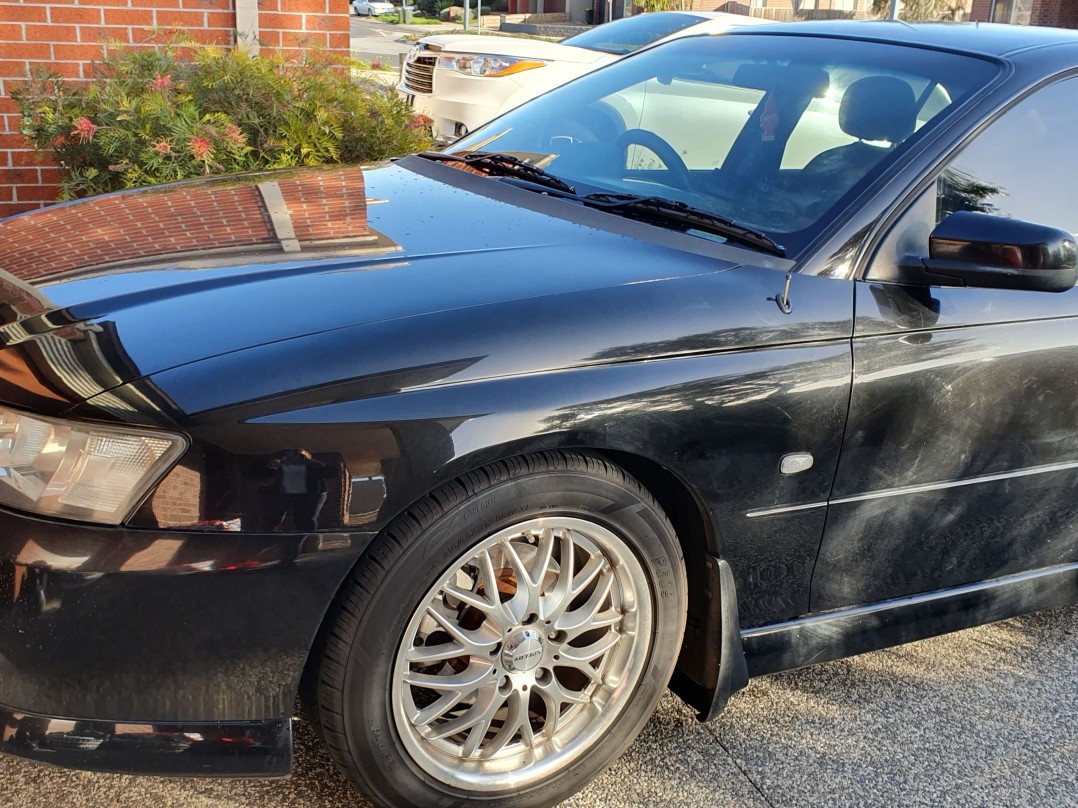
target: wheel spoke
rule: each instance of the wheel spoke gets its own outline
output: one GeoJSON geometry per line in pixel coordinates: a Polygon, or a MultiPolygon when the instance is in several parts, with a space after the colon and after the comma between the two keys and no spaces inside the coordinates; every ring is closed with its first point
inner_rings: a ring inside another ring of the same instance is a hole
{"type": "Polygon", "coordinates": [[[511,540],[506,540],[501,543],[507,559],[512,567],[516,580],[516,592],[509,603],[515,622],[520,622],[526,615],[538,612],[539,604],[539,588],[532,582],[528,569],[511,540]]]}
{"type": "Polygon", "coordinates": [[[582,663],[589,663],[605,654],[621,640],[624,636],[614,631],[610,631],[600,639],[584,647],[563,646],[559,651],[561,660],[569,660],[582,663]]]}
{"type": "Polygon", "coordinates": [[[496,605],[485,598],[471,591],[462,589],[452,584],[446,584],[442,590],[447,595],[477,609],[489,615],[494,613],[496,609],[496,605]]]}
{"type": "Polygon", "coordinates": [[[576,576],[572,577],[571,600],[580,595],[595,579],[599,574],[609,570],[609,565],[606,559],[600,554],[594,554],[576,576]]]}
{"type": "Polygon", "coordinates": [[[587,704],[590,700],[588,697],[580,693],[568,690],[563,686],[556,676],[552,676],[548,682],[537,685],[541,692],[548,694],[551,699],[557,704],[587,704]]]}
{"type": "Polygon", "coordinates": [[[557,731],[560,717],[561,704],[549,689],[540,686],[536,688],[544,706],[546,713],[543,731],[545,738],[549,740],[554,737],[557,731]]]}
{"type": "Polygon", "coordinates": [[[470,759],[476,757],[479,750],[489,731],[493,718],[493,714],[492,714],[472,727],[462,748],[461,752],[461,756],[466,759],[470,759]]]}
{"type": "Polygon", "coordinates": [[[427,607],[427,614],[435,620],[443,630],[459,643],[466,648],[469,654],[482,654],[491,650],[496,644],[498,640],[491,638],[484,638],[476,632],[466,630],[459,626],[455,619],[442,614],[433,604],[427,607]]]}
{"type": "Polygon", "coordinates": [[[403,676],[403,681],[409,685],[439,691],[452,691],[466,693],[474,690],[488,678],[491,670],[491,666],[482,666],[473,664],[463,672],[451,675],[428,674],[411,671],[406,672],[403,676]]]}
{"type": "Polygon", "coordinates": [[[459,704],[464,698],[466,694],[455,690],[443,694],[437,701],[421,710],[415,711],[409,714],[409,719],[414,726],[422,727],[427,725],[441,717],[447,712],[459,704]]]}
{"type": "Polygon", "coordinates": [[[586,662],[579,660],[571,660],[567,659],[563,656],[562,660],[556,663],[556,667],[569,668],[578,671],[587,676],[590,682],[596,684],[602,684],[603,680],[598,671],[586,662]]]}
{"type": "Polygon", "coordinates": [[[520,731],[521,739],[534,756],[536,744],[536,740],[531,723],[529,712],[526,705],[522,710],[522,715],[519,727],[520,731]]]}
{"type": "Polygon", "coordinates": [[[557,628],[570,633],[582,629],[586,630],[597,627],[596,619],[599,612],[609,595],[614,581],[613,572],[605,572],[586,602],[579,608],[565,614],[556,624],[557,628]]]}
{"type": "Polygon", "coordinates": [[[436,726],[425,736],[431,739],[438,739],[450,737],[481,724],[488,727],[493,717],[506,698],[500,694],[496,683],[492,682],[480,689],[477,699],[463,714],[436,726]]]}
{"type": "Polygon", "coordinates": [[[471,653],[463,645],[456,643],[443,643],[432,646],[420,646],[409,649],[407,656],[407,662],[423,665],[458,657],[467,656],[471,653]]]}
{"type": "Polygon", "coordinates": [[[481,581],[484,591],[491,595],[492,600],[500,601],[497,574],[492,561],[489,551],[485,550],[478,554],[477,559],[479,563],[479,572],[481,581]]]}
{"type": "Polygon", "coordinates": [[[480,580],[484,592],[489,594],[494,607],[489,615],[498,625],[499,634],[513,626],[516,621],[512,611],[506,603],[502,604],[497,574],[489,550],[484,550],[477,555],[480,580]]]}
{"type": "Polygon", "coordinates": [[[572,585],[575,567],[575,549],[571,533],[568,529],[559,532],[560,552],[560,566],[558,572],[558,580],[550,592],[544,597],[541,612],[541,618],[555,623],[570,605],[574,597],[572,590],[572,585]]]}
{"type": "Polygon", "coordinates": [[[481,757],[487,759],[493,757],[505,747],[518,732],[522,720],[527,721],[527,708],[525,700],[518,691],[512,690],[506,701],[508,708],[508,713],[502,726],[491,740],[485,744],[480,751],[481,757]]]}
{"type": "Polygon", "coordinates": [[[532,565],[532,570],[529,574],[529,581],[537,590],[541,590],[546,576],[549,571],[555,545],[555,535],[553,529],[545,528],[540,535],[537,553],[532,565]]]}

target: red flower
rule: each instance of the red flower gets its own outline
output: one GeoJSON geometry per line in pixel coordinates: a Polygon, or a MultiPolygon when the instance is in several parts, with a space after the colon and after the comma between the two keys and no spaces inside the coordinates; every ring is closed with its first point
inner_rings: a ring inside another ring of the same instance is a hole
{"type": "Polygon", "coordinates": [[[157,74],[150,85],[150,89],[159,92],[168,92],[172,87],[172,79],[170,74],[157,74]]]}
{"type": "Polygon", "coordinates": [[[240,127],[234,124],[229,124],[225,129],[225,136],[236,145],[244,145],[246,139],[244,134],[240,127]]]}
{"type": "Polygon", "coordinates": [[[428,116],[421,114],[417,114],[412,119],[409,125],[410,129],[423,130],[430,130],[433,124],[433,120],[428,116]]]}
{"type": "Polygon", "coordinates": [[[80,143],[84,144],[92,141],[94,134],[99,127],[93,123],[85,116],[81,116],[77,120],[71,134],[77,137],[80,143]]]}
{"type": "Polygon", "coordinates": [[[162,139],[156,142],[153,147],[156,152],[160,154],[173,154],[171,146],[167,140],[162,139]]]}
{"type": "Polygon", "coordinates": [[[204,161],[209,159],[212,155],[213,151],[212,144],[206,137],[191,137],[188,143],[189,148],[195,159],[204,161]]]}

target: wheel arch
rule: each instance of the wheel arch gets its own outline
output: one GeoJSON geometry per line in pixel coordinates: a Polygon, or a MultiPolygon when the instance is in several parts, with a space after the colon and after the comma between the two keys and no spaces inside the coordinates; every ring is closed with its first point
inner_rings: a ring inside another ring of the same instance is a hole
{"type": "MultiPolygon", "coordinates": [[[[490,447],[453,460],[427,482],[425,488],[384,520],[383,529],[414,505],[446,483],[498,461],[510,460],[532,452],[557,450],[592,454],[618,466],[635,479],[654,497],[670,520],[684,555],[688,588],[686,628],[672,685],[680,697],[697,710],[706,712],[704,701],[714,687],[717,674],[712,646],[718,643],[721,629],[716,610],[709,600],[712,588],[709,578],[710,560],[721,555],[721,538],[699,494],[691,484],[656,460],[631,451],[600,446],[594,443],[565,440],[565,436],[544,436],[541,440],[519,441],[497,447],[490,447]]],[[[315,668],[324,642],[326,629],[350,574],[341,583],[323,617],[315,639],[308,651],[300,681],[299,695],[309,708],[315,668]]],[[[367,550],[356,561],[356,567],[366,562],[367,550]]]]}

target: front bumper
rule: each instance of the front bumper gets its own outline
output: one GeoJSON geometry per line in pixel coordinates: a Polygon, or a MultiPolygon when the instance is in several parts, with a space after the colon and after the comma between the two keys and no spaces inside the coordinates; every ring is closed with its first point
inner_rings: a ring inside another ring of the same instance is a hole
{"type": "Polygon", "coordinates": [[[58,766],[94,771],[172,775],[247,777],[252,776],[283,776],[290,773],[292,752],[291,719],[282,719],[256,722],[165,724],[87,721],[55,718],[22,712],[0,705],[0,752],[58,766]]]}
{"type": "Polygon", "coordinates": [[[410,102],[415,113],[428,116],[431,120],[434,137],[441,142],[451,140],[488,122],[515,104],[510,104],[510,100],[521,91],[522,85],[511,77],[478,77],[465,75],[451,70],[434,68],[432,82],[433,94],[418,93],[408,86],[404,77],[397,88],[410,102]],[[463,126],[466,132],[458,132],[458,125],[463,126]]]}
{"type": "Polygon", "coordinates": [[[217,749],[223,774],[286,774],[291,754],[280,752],[290,739],[290,720],[302,672],[319,626],[340,585],[372,537],[369,533],[256,534],[134,530],[66,524],[0,510],[0,750],[67,765],[114,770],[206,774],[205,758],[217,749]],[[159,768],[164,757],[152,747],[171,748],[172,763],[159,768]],[[149,756],[146,763],[135,762],[136,752],[149,756]]]}

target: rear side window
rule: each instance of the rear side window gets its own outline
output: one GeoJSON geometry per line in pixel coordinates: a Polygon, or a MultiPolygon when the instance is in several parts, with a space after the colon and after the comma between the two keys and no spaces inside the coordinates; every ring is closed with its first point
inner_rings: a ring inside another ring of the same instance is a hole
{"type": "Polygon", "coordinates": [[[704,21],[704,18],[689,14],[671,13],[640,14],[641,15],[614,21],[573,37],[562,40],[561,44],[568,45],[620,55],[632,52],[681,30],[704,21]]]}

